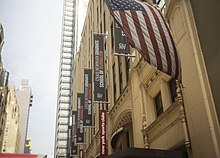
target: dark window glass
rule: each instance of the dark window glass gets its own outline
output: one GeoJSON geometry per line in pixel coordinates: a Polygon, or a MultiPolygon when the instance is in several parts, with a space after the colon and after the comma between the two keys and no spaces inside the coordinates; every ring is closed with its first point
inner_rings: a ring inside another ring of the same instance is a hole
{"type": "Polygon", "coordinates": [[[102,34],[102,21],[100,24],[100,31],[102,34]]]}
{"type": "Polygon", "coordinates": [[[125,58],[126,62],[126,82],[128,82],[129,75],[130,65],[130,57],[127,57],[125,58]]]}
{"type": "Polygon", "coordinates": [[[176,90],[177,86],[176,88],[176,84],[175,79],[172,78],[169,83],[171,96],[172,102],[173,103],[174,102],[177,95],[176,90]]]}
{"type": "Polygon", "coordinates": [[[111,33],[112,45],[112,49],[114,46],[114,33],[113,22],[111,25],[111,33]]]}
{"type": "MultiPolygon", "coordinates": [[[[108,102],[108,89],[106,89],[106,102],[108,102]]],[[[108,113],[108,104],[106,104],[106,109],[108,113]]]]}
{"type": "Polygon", "coordinates": [[[119,81],[120,91],[120,95],[122,93],[123,89],[123,78],[122,75],[123,77],[122,68],[122,59],[123,57],[122,56],[118,56],[119,72],[119,81]]]}
{"type": "Polygon", "coordinates": [[[98,21],[99,17],[98,19],[99,15],[98,8],[97,6],[97,23],[98,25],[98,21]]]}
{"type": "Polygon", "coordinates": [[[161,91],[154,99],[156,108],[156,113],[158,117],[162,112],[163,114],[163,109],[162,100],[161,91]]]}
{"type": "Polygon", "coordinates": [[[106,18],[105,15],[106,17],[105,13],[106,12],[103,13],[104,19],[104,33],[106,33],[106,18]]]}
{"type": "Polygon", "coordinates": [[[102,0],[100,0],[100,14],[102,11],[102,0]]]}
{"type": "Polygon", "coordinates": [[[113,93],[114,97],[114,101],[116,101],[116,78],[115,69],[115,65],[114,63],[112,67],[113,75],[113,85],[114,95],[113,93]]]}
{"type": "Polygon", "coordinates": [[[129,129],[126,133],[127,145],[127,147],[131,147],[130,146],[129,133],[129,129]]]}

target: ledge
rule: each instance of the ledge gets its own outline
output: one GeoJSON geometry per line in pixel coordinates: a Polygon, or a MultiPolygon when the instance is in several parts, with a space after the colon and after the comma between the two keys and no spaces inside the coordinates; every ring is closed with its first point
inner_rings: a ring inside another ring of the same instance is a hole
{"type": "Polygon", "coordinates": [[[167,131],[173,126],[179,122],[181,122],[180,118],[180,108],[181,104],[178,104],[180,103],[176,101],[165,111],[152,123],[144,129],[142,130],[143,134],[143,135],[148,137],[148,142],[150,143],[157,139],[157,138],[165,132],[167,131]]]}

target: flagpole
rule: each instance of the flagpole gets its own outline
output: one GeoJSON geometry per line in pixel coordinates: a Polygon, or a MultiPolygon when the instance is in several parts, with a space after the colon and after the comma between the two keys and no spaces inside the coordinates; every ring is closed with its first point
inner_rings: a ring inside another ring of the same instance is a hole
{"type": "Polygon", "coordinates": [[[108,36],[108,34],[103,33],[93,32],[94,35],[99,35],[108,36]]]}
{"type": "Polygon", "coordinates": [[[125,54],[118,53],[114,53],[114,56],[118,56],[131,57],[137,57],[135,55],[125,54]]]}

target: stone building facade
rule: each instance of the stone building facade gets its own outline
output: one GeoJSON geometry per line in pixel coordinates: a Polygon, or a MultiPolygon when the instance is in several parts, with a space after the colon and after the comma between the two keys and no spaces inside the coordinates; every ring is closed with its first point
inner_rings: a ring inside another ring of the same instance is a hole
{"type": "MultiPolygon", "coordinates": [[[[90,0],[88,5],[87,14],[84,25],[82,34],[82,38],[79,50],[75,57],[73,91],[73,109],[76,109],[76,92],[83,92],[83,72],[84,68],[94,68],[93,57],[93,34],[100,34],[104,35],[106,81],[107,103],[99,104],[93,103],[93,126],[89,128],[84,128],[85,144],[79,144],[78,148],[83,150],[87,158],[99,157],[100,150],[99,125],[99,109],[107,109],[107,150],[109,157],[119,157],[123,154],[129,156],[129,150],[142,154],[147,151],[164,156],[170,151],[185,158],[207,158],[209,157],[216,158],[220,157],[220,137],[219,122],[212,90],[210,84],[207,68],[204,58],[202,46],[198,34],[194,16],[195,13],[190,0],[165,0],[160,8],[168,22],[175,41],[180,56],[182,69],[182,83],[181,85],[169,76],[151,67],[134,48],[130,48],[131,57],[115,55],[114,47],[114,22],[104,2],[100,1],[90,0]]],[[[153,1],[158,3],[163,1],[153,1]]],[[[147,2],[153,3],[151,0],[147,2]]]]}
{"type": "Polygon", "coordinates": [[[6,111],[7,112],[6,125],[4,131],[4,137],[3,141],[2,150],[1,152],[6,153],[18,153],[19,151],[20,144],[20,140],[19,121],[19,105],[18,105],[15,93],[16,91],[14,86],[10,86],[9,89],[7,100],[7,104],[6,111]]]}

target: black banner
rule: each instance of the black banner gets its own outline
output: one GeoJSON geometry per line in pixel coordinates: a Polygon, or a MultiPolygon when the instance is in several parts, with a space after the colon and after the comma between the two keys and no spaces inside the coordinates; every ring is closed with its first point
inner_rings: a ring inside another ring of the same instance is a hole
{"type": "Polygon", "coordinates": [[[84,94],[82,93],[77,93],[77,138],[76,142],[79,143],[83,143],[84,141],[84,135],[83,120],[83,114],[84,98],[84,94]]]}
{"type": "Polygon", "coordinates": [[[85,98],[84,102],[85,100],[84,109],[84,126],[92,126],[92,70],[90,69],[84,69],[84,94],[85,98]]]}
{"type": "Polygon", "coordinates": [[[105,96],[105,78],[104,61],[104,50],[103,35],[94,35],[94,101],[105,101],[106,97],[105,96]]]}
{"type": "Polygon", "coordinates": [[[72,113],[72,140],[71,151],[71,155],[76,155],[77,153],[77,146],[76,141],[77,127],[77,113],[78,112],[74,111],[72,113]]]}
{"type": "Polygon", "coordinates": [[[115,22],[114,25],[115,41],[114,39],[115,43],[114,42],[115,47],[115,51],[116,53],[120,53],[129,54],[130,53],[130,49],[127,38],[123,31],[121,29],[119,25],[115,22]]]}

